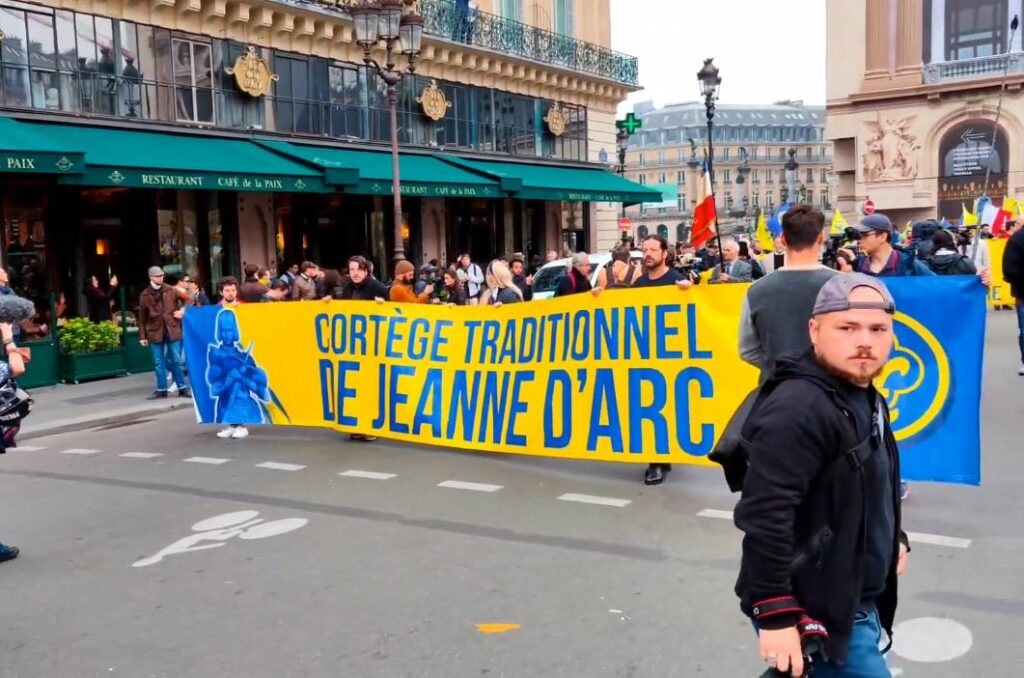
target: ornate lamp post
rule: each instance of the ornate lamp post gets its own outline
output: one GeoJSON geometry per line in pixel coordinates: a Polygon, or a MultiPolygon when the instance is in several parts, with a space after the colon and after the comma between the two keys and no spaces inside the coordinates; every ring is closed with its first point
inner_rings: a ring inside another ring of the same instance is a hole
{"type": "Polygon", "coordinates": [[[402,228],[403,217],[399,165],[397,110],[398,99],[397,88],[404,76],[415,72],[415,62],[421,52],[424,27],[423,19],[412,10],[405,12],[406,5],[412,5],[406,0],[362,0],[359,4],[352,7],[349,11],[355,25],[356,41],[364,51],[364,64],[373,68],[385,84],[390,112],[390,130],[392,151],[393,181],[394,236],[395,240],[394,261],[405,260],[405,255],[402,228]],[[372,50],[383,41],[386,51],[385,62],[382,66],[372,57],[372,50]],[[396,61],[396,45],[401,53],[407,57],[408,64],[405,69],[398,68],[396,61]]]}
{"type": "MultiPolygon", "coordinates": [[[[715,183],[713,167],[714,158],[713,147],[713,122],[716,110],[715,105],[722,80],[719,74],[719,70],[713,63],[713,59],[709,58],[704,61],[703,67],[697,74],[701,93],[704,98],[707,124],[708,147],[707,166],[713,196],[715,183]]],[[[715,229],[719,252],[721,252],[721,239],[716,217],[715,229]]]]}
{"type": "MultiPolygon", "coordinates": [[[[616,121],[617,132],[616,137],[618,156],[618,163],[617,172],[621,177],[625,177],[626,163],[626,156],[628,148],[629,139],[636,131],[642,127],[642,121],[636,118],[634,113],[630,112],[625,119],[616,121]]],[[[628,231],[622,231],[621,240],[623,245],[628,244],[629,240],[628,231]]],[[[624,203],[622,205],[622,218],[626,219],[626,207],[624,203]]]]}
{"type": "Polygon", "coordinates": [[[797,197],[796,186],[796,180],[799,163],[795,160],[796,148],[790,148],[787,152],[789,157],[788,161],[784,164],[785,178],[785,184],[780,192],[782,203],[784,204],[789,201],[790,196],[797,197]]]}

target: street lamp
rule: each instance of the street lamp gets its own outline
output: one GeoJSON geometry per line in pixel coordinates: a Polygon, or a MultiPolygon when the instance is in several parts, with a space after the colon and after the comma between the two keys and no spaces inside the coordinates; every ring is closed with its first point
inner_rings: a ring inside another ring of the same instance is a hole
{"type": "Polygon", "coordinates": [[[787,151],[789,158],[784,166],[785,174],[785,184],[780,192],[783,204],[787,203],[791,195],[796,197],[796,180],[799,163],[795,160],[796,148],[791,148],[787,151]]]}
{"type": "MultiPolygon", "coordinates": [[[[713,197],[715,188],[713,165],[714,160],[713,147],[713,121],[715,114],[715,105],[722,80],[719,74],[719,70],[713,63],[713,57],[704,60],[703,66],[697,74],[701,93],[704,98],[707,124],[708,146],[707,168],[713,197]]],[[[715,229],[719,252],[721,252],[721,238],[719,232],[716,211],[716,218],[715,229]]],[[[715,203],[714,196],[711,202],[715,203]]]]}
{"type": "Polygon", "coordinates": [[[363,0],[348,11],[355,25],[356,41],[363,50],[363,63],[373,68],[386,86],[387,96],[390,112],[390,128],[392,152],[393,178],[392,184],[394,217],[394,258],[396,262],[405,259],[402,224],[403,220],[399,165],[397,109],[398,99],[397,87],[406,73],[411,74],[415,72],[415,62],[421,52],[424,27],[423,18],[412,10],[405,12],[406,6],[412,4],[407,0],[363,0]],[[385,62],[383,66],[372,57],[372,51],[382,41],[386,50],[385,62]],[[406,69],[398,68],[396,62],[396,43],[399,51],[407,57],[408,65],[406,69]]]}
{"type": "MultiPolygon", "coordinates": [[[[618,156],[618,164],[617,171],[620,177],[625,177],[626,163],[626,157],[630,135],[625,126],[620,126],[617,131],[616,137],[618,156]]],[[[621,240],[624,245],[628,243],[629,237],[627,230],[622,230],[621,235],[621,240]]],[[[624,202],[621,209],[622,213],[622,219],[626,219],[626,207],[624,202]]]]}

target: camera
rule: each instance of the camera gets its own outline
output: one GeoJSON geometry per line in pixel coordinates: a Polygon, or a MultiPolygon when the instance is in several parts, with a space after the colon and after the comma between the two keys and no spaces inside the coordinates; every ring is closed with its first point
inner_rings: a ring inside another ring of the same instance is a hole
{"type": "Polygon", "coordinates": [[[673,262],[673,266],[689,279],[692,280],[699,277],[702,266],[702,259],[694,253],[687,253],[685,254],[677,255],[673,262]]]}
{"type": "Polygon", "coordinates": [[[852,266],[854,262],[847,254],[839,251],[848,241],[858,241],[860,233],[851,227],[846,227],[842,234],[830,235],[826,244],[826,248],[822,258],[822,264],[827,267],[839,270],[839,259],[841,258],[852,266]]]}

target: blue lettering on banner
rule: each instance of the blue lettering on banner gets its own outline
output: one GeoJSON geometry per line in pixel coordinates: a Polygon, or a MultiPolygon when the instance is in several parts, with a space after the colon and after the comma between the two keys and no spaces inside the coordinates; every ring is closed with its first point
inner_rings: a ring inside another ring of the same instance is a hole
{"type": "Polygon", "coordinates": [[[479,357],[480,364],[496,364],[498,357],[498,352],[497,341],[501,325],[499,321],[484,321],[483,326],[479,357]]]}
{"type": "Polygon", "coordinates": [[[480,384],[480,372],[474,372],[471,392],[469,388],[467,372],[463,370],[457,370],[454,374],[450,398],[447,434],[448,440],[454,440],[456,424],[460,417],[462,422],[462,440],[472,440],[476,417],[477,400],[480,384]]]}
{"type": "Polygon", "coordinates": [[[705,359],[709,360],[713,357],[712,350],[705,351],[698,348],[697,333],[697,309],[696,304],[690,303],[687,307],[688,352],[689,357],[694,360],[705,359]]]}
{"type": "Polygon", "coordinates": [[[590,348],[589,336],[590,328],[590,311],[578,311],[573,318],[572,359],[578,361],[584,361],[588,359],[590,348]]]}
{"type": "Polygon", "coordinates": [[[383,322],[387,321],[387,316],[375,314],[368,317],[370,321],[373,324],[374,346],[373,356],[377,357],[381,355],[380,346],[382,333],[380,327],[383,322]]]}
{"type": "Polygon", "coordinates": [[[428,370],[413,422],[412,435],[419,435],[424,424],[430,426],[432,436],[436,439],[441,437],[442,380],[442,371],[436,367],[428,370]]]}
{"type": "Polygon", "coordinates": [[[691,382],[697,384],[700,399],[711,399],[714,394],[714,383],[709,373],[701,368],[689,367],[679,372],[675,381],[676,434],[679,445],[685,453],[697,457],[703,457],[711,452],[715,437],[714,424],[706,423],[700,424],[700,440],[694,441],[691,436],[691,417],[694,410],[691,406],[690,391],[691,382]]]}
{"type": "Polygon", "coordinates": [[[655,312],[656,322],[656,338],[657,342],[656,357],[660,360],[671,360],[682,359],[683,352],[679,350],[672,350],[668,349],[669,339],[678,336],[680,329],[667,321],[667,315],[681,312],[682,308],[678,303],[671,305],[662,305],[657,307],[655,312]]]}
{"type": "Polygon", "coordinates": [[[612,370],[607,368],[596,369],[594,401],[592,405],[587,444],[587,450],[591,452],[596,451],[599,438],[609,438],[612,450],[617,453],[623,453],[623,444],[622,431],[614,380],[614,374],[612,370]],[[603,416],[607,411],[608,424],[601,423],[603,416]]]}
{"type": "Polygon", "coordinates": [[[339,425],[346,426],[355,426],[359,423],[356,417],[345,414],[345,401],[355,397],[356,393],[355,389],[346,387],[346,378],[348,373],[355,372],[359,372],[360,366],[358,362],[352,361],[339,361],[337,364],[337,395],[335,403],[336,413],[336,421],[339,425]]]}
{"type": "Polygon", "coordinates": [[[430,332],[430,321],[423,318],[415,318],[410,325],[408,358],[415,360],[421,360],[426,357],[428,348],[428,336],[430,332]],[[422,336],[418,336],[421,332],[422,336]]]}
{"type": "Polygon", "coordinates": [[[509,322],[503,337],[502,348],[499,358],[499,364],[516,364],[517,358],[515,347],[516,331],[515,333],[516,324],[514,319],[509,322]]]}
{"type": "Polygon", "coordinates": [[[629,373],[629,416],[630,454],[643,454],[643,422],[650,422],[654,429],[654,453],[659,454],[669,454],[667,422],[662,412],[667,400],[667,390],[664,375],[652,368],[630,368],[629,373]],[[643,405],[643,384],[649,384],[653,389],[653,398],[649,404],[643,405]]]}
{"type": "Polygon", "coordinates": [[[394,433],[405,434],[409,433],[409,428],[408,424],[396,421],[398,417],[397,412],[399,406],[408,403],[408,395],[400,391],[399,386],[399,382],[402,377],[410,377],[415,375],[416,369],[410,366],[397,365],[391,367],[390,375],[389,404],[389,423],[390,431],[394,433]]]}
{"type": "Polygon", "coordinates": [[[625,321],[625,344],[624,359],[628,361],[633,359],[650,360],[650,308],[646,305],[640,309],[641,316],[637,317],[637,307],[628,307],[624,309],[625,321]],[[636,345],[636,354],[635,359],[632,347],[636,345]]]}
{"type": "Polygon", "coordinates": [[[364,356],[367,354],[367,345],[366,334],[368,325],[366,316],[361,315],[352,315],[351,320],[350,354],[364,356]]]}
{"type": "Polygon", "coordinates": [[[565,370],[552,370],[549,375],[549,379],[545,395],[544,420],[544,427],[545,447],[557,449],[562,449],[568,446],[571,440],[572,430],[572,414],[571,399],[572,389],[571,378],[565,370]],[[554,430],[555,419],[554,414],[555,403],[554,394],[556,384],[561,386],[560,420],[562,428],[561,435],[555,435],[554,430]]]}
{"type": "Polygon", "coordinates": [[[491,442],[497,444],[502,438],[502,426],[505,420],[505,414],[507,405],[510,373],[506,372],[501,374],[494,372],[487,372],[485,379],[483,397],[483,403],[481,409],[480,426],[477,438],[477,442],[483,443],[487,437],[490,423],[491,427],[491,442]],[[501,391],[499,396],[498,389],[498,380],[500,376],[501,382],[500,387],[501,391]],[[490,412],[490,422],[487,420],[490,412]]]}
{"type": "Polygon", "coordinates": [[[334,392],[334,372],[332,360],[327,359],[322,359],[319,361],[322,404],[323,421],[334,421],[334,411],[332,399],[332,395],[334,392]]]}
{"type": "Polygon", "coordinates": [[[595,337],[594,358],[599,361],[604,359],[606,351],[608,360],[619,360],[619,339],[620,335],[619,314],[614,312],[610,314],[603,308],[597,308],[594,314],[594,331],[595,337]]]}
{"type": "Polygon", "coordinates": [[[521,398],[522,385],[535,381],[535,372],[531,370],[524,370],[515,373],[515,378],[509,411],[508,425],[506,431],[505,444],[526,447],[527,441],[525,436],[516,432],[516,426],[519,415],[527,412],[527,403],[523,402],[521,398]]]}
{"type": "Polygon", "coordinates": [[[448,344],[451,339],[445,335],[445,330],[454,327],[454,322],[450,320],[437,320],[434,325],[434,332],[430,359],[435,362],[444,363],[448,363],[448,357],[439,351],[448,344]]]}
{"type": "Polygon", "coordinates": [[[385,357],[390,358],[401,358],[403,355],[395,350],[395,344],[403,340],[404,335],[400,332],[401,326],[408,322],[408,318],[403,316],[397,316],[391,318],[388,326],[385,357]]]}
{"type": "Polygon", "coordinates": [[[482,326],[483,322],[474,320],[472,321],[466,321],[463,323],[464,327],[468,330],[468,334],[466,348],[466,352],[463,363],[469,364],[473,364],[473,352],[477,331],[482,326]]]}
{"type": "Polygon", "coordinates": [[[324,332],[325,328],[329,323],[329,317],[325,314],[318,314],[314,320],[316,339],[318,350],[322,353],[328,353],[330,349],[324,339],[324,332]]]}
{"type": "Polygon", "coordinates": [[[534,361],[534,354],[537,349],[538,339],[538,321],[536,318],[529,317],[522,319],[522,324],[519,335],[519,363],[529,363],[534,361]],[[526,350],[529,345],[529,351],[526,350]]]}

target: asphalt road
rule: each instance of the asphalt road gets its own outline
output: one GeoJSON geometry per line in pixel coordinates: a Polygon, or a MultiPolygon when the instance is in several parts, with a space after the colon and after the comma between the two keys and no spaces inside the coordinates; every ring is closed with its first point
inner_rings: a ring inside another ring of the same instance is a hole
{"type": "MultiPolygon", "coordinates": [[[[247,441],[221,441],[184,411],[124,426],[35,439],[0,459],[1,540],[22,547],[22,558],[1,565],[0,676],[35,678],[89,677],[472,676],[755,676],[761,673],[754,636],[731,591],[738,563],[739,536],[727,518],[734,502],[717,471],[677,467],[664,487],[646,488],[640,482],[643,468],[476,454],[379,442],[355,443],[327,431],[257,430],[247,441]]],[[[1015,328],[1010,313],[991,320],[985,372],[983,488],[917,484],[907,507],[907,528],[923,535],[916,544],[902,594],[893,674],[911,677],[1017,676],[1024,661],[1024,592],[1020,572],[1024,507],[1020,406],[1024,377],[1016,377],[1015,328]]]]}

